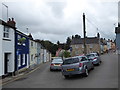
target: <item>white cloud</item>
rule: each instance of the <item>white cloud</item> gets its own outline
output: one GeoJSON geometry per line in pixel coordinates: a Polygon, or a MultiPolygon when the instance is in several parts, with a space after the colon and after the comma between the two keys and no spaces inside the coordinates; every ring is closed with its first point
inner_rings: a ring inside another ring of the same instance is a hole
{"type": "MultiPolygon", "coordinates": [[[[4,2],[5,4],[9,6],[9,17],[14,17],[17,23],[17,26],[21,31],[26,32],[26,28],[28,28],[30,33],[34,34],[34,38],[45,39],[51,40],[53,42],[57,42],[58,39],[61,42],[65,42],[67,37],[72,35],[79,34],[82,36],[83,36],[82,23],[83,23],[82,16],[84,11],[86,15],[86,17],[95,25],[90,24],[86,19],[86,23],[87,35],[90,36],[95,36],[97,32],[96,27],[98,27],[101,31],[110,36],[113,38],[115,34],[113,33],[114,31],[114,27],[116,27],[112,24],[119,22],[118,21],[117,17],[118,13],[117,1],[95,0],[28,0],[12,0],[9,2],[4,2]]],[[[103,37],[109,38],[108,37],[101,33],[103,37]]]]}

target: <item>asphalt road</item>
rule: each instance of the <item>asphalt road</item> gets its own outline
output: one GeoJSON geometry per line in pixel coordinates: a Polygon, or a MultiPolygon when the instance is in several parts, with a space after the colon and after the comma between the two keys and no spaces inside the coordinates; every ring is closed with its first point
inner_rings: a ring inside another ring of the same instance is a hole
{"type": "Polygon", "coordinates": [[[114,54],[106,54],[101,56],[102,60],[102,64],[100,66],[96,66],[95,69],[90,72],[88,77],[75,76],[68,79],[65,79],[62,75],[60,71],[52,71],[54,72],[49,71],[49,67],[50,63],[46,63],[41,65],[39,69],[32,73],[24,77],[13,82],[7,84],[2,87],[5,88],[118,88],[118,56],[114,54]]]}

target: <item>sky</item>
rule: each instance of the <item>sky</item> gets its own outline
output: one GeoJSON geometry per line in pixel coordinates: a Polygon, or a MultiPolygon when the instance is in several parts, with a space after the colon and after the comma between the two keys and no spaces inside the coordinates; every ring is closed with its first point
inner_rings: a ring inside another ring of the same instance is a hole
{"type": "MultiPolygon", "coordinates": [[[[78,34],[79,35],[82,37],[83,37],[83,13],[85,13],[86,21],[86,28],[87,36],[90,37],[95,37],[99,31],[101,38],[111,39],[115,39],[115,27],[117,26],[118,22],[118,0],[4,0],[1,2],[8,6],[8,17],[12,18],[11,17],[15,18],[17,29],[27,34],[30,33],[32,34],[34,39],[46,40],[50,40],[51,42],[55,43],[58,41],[62,42],[60,43],[65,43],[67,38],[67,37],[78,34]],[[28,32],[27,30],[28,27],[28,32]]],[[[2,18],[6,20],[7,10],[6,8],[3,4],[2,7],[2,18]]]]}

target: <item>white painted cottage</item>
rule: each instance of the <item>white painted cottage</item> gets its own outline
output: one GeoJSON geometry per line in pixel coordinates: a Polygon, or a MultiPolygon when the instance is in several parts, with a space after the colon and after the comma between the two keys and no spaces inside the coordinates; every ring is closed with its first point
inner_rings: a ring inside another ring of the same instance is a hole
{"type": "Polygon", "coordinates": [[[15,61],[14,63],[15,59],[14,60],[15,55],[14,57],[15,53],[14,55],[15,49],[14,50],[15,46],[14,48],[15,42],[15,33],[14,35],[15,29],[15,22],[12,20],[14,20],[13,17],[11,21],[10,18],[8,22],[7,22],[4,21],[0,19],[0,23],[1,21],[0,26],[0,76],[4,75],[8,75],[9,73],[13,73],[15,68],[15,61]],[[13,25],[12,23],[10,24],[9,22],[13,22],[13,25]]]}

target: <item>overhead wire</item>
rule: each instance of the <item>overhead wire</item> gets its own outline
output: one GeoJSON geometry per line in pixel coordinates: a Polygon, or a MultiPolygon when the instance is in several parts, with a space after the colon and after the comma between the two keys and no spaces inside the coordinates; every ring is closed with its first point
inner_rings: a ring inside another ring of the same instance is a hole
{"type": "Polygon", "coordinates": [[[98,25],[93,24],[89,19],[85,17],[88,22],[96,28],[97,34],[99,32],[103,34],[105,36],[109,37],[110,38],[114,38],[109,35],[105,33],[96,26],[98,25]]]}

